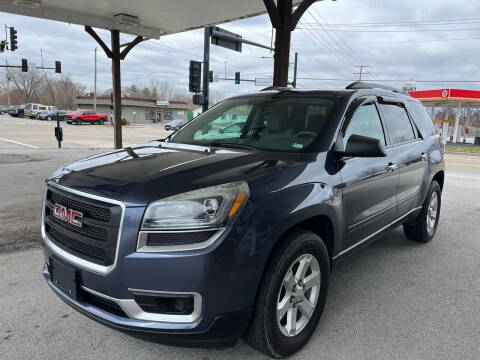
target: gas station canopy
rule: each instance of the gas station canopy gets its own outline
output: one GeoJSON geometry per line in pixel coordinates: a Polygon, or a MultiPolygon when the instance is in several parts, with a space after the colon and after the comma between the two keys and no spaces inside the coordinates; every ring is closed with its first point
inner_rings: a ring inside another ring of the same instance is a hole
{"type": "Polygon", "coordinates": [[[441,133],[444,143],[448,139],[452,142],[458,142],[460,139],[460,135],[463,131],[464,137],[468,134],[468,128],[466,128],[465,123],[461,122],[461,110],[464,108],[480,107],[480,91],[476,90],[460,89],[436,89],[432,90],[412,91],[409,94],[420,101],[426,106],[431,108],[431,116],[436,128],[441,133]],[[436,107],[445,108],[451,108],[456,109],[454,119],[437,119],[436,113],[435,111],[436,107]],[[453,126],[453,133],[449,135],[451,131],[448,129],[453,126]]]}
{"type": "MultiPolygon", "coordinates": [[[[176,33],[263,14],[267,12],[264,2],[260,0],[173,0],[166,1],[155,0],[0,0],[0,11],[9,13],[65,22],[110,30],[114,29],[124,33],[143,36],[149,38],[158,38],[162,35],[176,33]]],[[[298,5],[303,0],[293,0],[293,6],[298,5]]]]}

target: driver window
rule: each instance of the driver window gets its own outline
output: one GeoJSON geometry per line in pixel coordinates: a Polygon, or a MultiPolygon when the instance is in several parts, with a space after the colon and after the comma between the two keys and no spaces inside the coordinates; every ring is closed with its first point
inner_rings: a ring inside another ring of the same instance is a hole
{"type": "Polygon", "coordinates": [[[352,117],[345,132],[344,131],[343,142],[345,147],[351,135],[360,135],[375,138],[380,140],[381,144],[385,146],[385,137],[381,121],[376,107],[374,103],[367,103],[358,108],[352,117]]]}

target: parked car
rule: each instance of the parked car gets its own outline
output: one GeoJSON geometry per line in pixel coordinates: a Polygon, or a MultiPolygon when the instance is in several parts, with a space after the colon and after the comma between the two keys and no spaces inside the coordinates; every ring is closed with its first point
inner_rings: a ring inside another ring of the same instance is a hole
{"type": "Polygon", "coordinates": [[[41,112],[45,112],[48,111],[48,107],[44,105],[35,103],[28,103],[26,104],[25,105],[24,116],[30,117],[32,119],[36,118],[37,114],[41,112]]]}
{"type": "Polygon", "coordinates": [[[177,130],[181,128],[182,126],[186,124],[186,121],[184,120],[173,120],[164,125],[165,130],[169,131],[170,130],[177,130]]]}
{"type": "Polygon", "coordinates": [[[44,278],[57,295],[79,312],[108,326],[130,332],[154,334],[178,341],[222,341],[233,344],[241,335],[249,345],[275,358],[289,356],[302,348],[313,334],[325,306],[331,272],[339,262],[402,224],[406,238],[423,243],[432,241],[439,222],[445,171],[442,143],[426,110],[418,100],[380,85],[357,82],[342,90],[302,90],[278,88],[228,99],[203,113],[166,139],[101,154],[62,167],[46,180],[41,229],[45,256],[44,278]],[[239,109],[247,115],[239,138],[194,139],[198,131],[215,131],[216,120],[239,109]]]}
{"type": "Polygon", "coordinates": [[[17,116],[23,118],[24,116],[25,104],[21,105],[19,105],[16,110],[17,112],[17,116]]]}
{"type": "Polygon", "coordinates": [[[9,108],[7,107],[9,106],[0,106],[0,115],[4,115],[4,114],[8,113],[9,108]]]}
{"type": "Polygon", "coordinates": [[[107,122],[107,115],[103,114],[99,114],[94,111],[90,110],[77,110],[73,112],[68,112],[65,116],[65,122],[73,124],[80,125],[84,123],[98,124],[103,125],[106,120],[107,122]]]}
{"type": "Polygon", "coordinates": [[[56,109],[58,110],[52,110],[47,112],[43,112],[40,114],[39,115],[40,117],[38,118],[42,120],[53,121],[51,120],[56,121],[57,119],[57,115],[59,121],[63,121],[66,113],[66,111],[60,110],[56,109]]]}
{"type": "Polygon", "coordinates": [[[221,128],[216,131],[202,131],[204,130],[199,131],[194,135],[194,139],[197,140],[221,139],[230,138],[238,138],[242,135],[242,131],[245,125],[245,122],[236,122],[231,124],[230,124],[221,128]]]}
{"type": "Polygon", "coordinates": [[[35,118],[39,120],[45,120],[46,118],[46,114],[49,112],[47,111],[43,111],[38,113],[37,114],[35,118]]]}

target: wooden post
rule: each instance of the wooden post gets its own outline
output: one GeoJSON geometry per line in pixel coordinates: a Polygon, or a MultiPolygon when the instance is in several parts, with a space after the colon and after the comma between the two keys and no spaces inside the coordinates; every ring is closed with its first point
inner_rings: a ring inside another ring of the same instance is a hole
{"type": "Polygon", "coordinates": [[[121,116],[122,112],[121,105],[121,75],[120,64],[121,58],[120,47],[119,30],[111,30],[112,71],[113,91],[113,100],[114,128],[114,145],[116,150],[122,148],[122,127],[121,116]]]}

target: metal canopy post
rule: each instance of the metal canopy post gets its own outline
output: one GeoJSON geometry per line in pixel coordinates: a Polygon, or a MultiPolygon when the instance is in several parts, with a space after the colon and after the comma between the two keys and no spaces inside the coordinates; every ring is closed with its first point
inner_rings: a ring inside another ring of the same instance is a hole
{"type": "Polygon", "coordinates": [[[124,60],[126,56],[133,47],[139,43],[145,40],[143,36],[137,36],[132,42],[125,44],[120,44],[120,32],[117,30],[111,30],[111,50],[107,46],[94,30],[89,26],[85,26],[85,31],[101,46],[105,53],[112,61],[112,77],[114,126],[114,148],[118,149],[122,148],[122,127],[121,116],[122,112],[121,107],[121,70],[120,66],[121,60],[124,60]],[[126,47],[122,50],[121,52],[121,47],[126,47]]]}
{"type": "Polygon", "coordinates": [[[292,9],[292,0],[277,0],[277,6],[273,0],[263,0],[271,21],[272,25],[276,30],[275,39],[274,68],[273,81],[273,86],[286,87],[288,83],[289,57],[291,38],[291,33],[296,27],[301,17],[305,12],[316,0],[305,0],[301,3],[293,13],[292,9]]]}
{"type": "Polygon", "coordinates": [[[202,106],[202,113],[209,109],[209,69],[210,47],[210,41],[212,33],[212,27],[205,27],[204,32],[204,48],[203,71],[203,94],[204,98],[202,106]]]}

